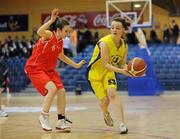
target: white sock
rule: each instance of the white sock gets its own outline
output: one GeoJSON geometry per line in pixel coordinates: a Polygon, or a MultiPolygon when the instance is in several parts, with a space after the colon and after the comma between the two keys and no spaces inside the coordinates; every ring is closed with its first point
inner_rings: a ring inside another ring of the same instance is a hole
{"type": "Polygon", "coordinates": [[[120,123],[120,127],[124,126],[125,124],[124,123],[120,123]]]}
{"type": "Polygon", "coordinates": [[[45,112],[42,110],[41,113],[43,116],[49,116],[49,113],[45,112]]]}

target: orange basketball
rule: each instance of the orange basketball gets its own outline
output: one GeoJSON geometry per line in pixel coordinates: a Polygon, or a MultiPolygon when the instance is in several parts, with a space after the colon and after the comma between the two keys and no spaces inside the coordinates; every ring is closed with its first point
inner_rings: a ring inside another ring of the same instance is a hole
{"type": "Polygon", "coordinates": [[[132,74],[136,76],[140,76],[144,75],[146,71],[147,65],[144,60],[138,57],[136,57],[132,59],[128,62],[128,71],[132,74]]]}

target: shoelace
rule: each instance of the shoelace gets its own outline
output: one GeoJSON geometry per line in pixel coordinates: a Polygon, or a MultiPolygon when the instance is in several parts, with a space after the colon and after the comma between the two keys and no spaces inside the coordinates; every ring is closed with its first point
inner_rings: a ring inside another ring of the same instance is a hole
{"type": "Polygon", "coordinates": [[[49,116],[45,115],[41,115],[43,116],[43,124],[44,124],[49,127],[51,127],[50,123],[49,122],[49,116]]]}
{"type": "Polygon", "coordinates": [[[72,124],[73,122],[68,119],[65,117],[65,121],[66,121],[72,124]]]}
{"type": "Polygon", "coordinates": [[[51,126],[49,122],[49,118],[45,118],[45,123],[48,127],[52,127],[51,126]]]}

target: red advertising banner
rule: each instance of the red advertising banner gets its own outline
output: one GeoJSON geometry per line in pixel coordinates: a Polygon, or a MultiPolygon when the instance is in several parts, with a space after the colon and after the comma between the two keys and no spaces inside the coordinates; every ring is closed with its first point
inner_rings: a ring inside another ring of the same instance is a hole
{"type": "MultiPolygon", "coordinates": [[[[91,12],[89,13],[61,13],[59,16],[63,18],[64,18],[69,21],[70,25],[73,27],[79,28],[83,28],[85,26],[89,28],[106,28],[106,13],[104,12],[91,12]]],[[[50,14],[42,14],[41,19],[42,23],[43,23],[50,19],[50,14]]],[[[111,12],[111,17],[116,15],[120,13],[115,12],[111,12]]]]}

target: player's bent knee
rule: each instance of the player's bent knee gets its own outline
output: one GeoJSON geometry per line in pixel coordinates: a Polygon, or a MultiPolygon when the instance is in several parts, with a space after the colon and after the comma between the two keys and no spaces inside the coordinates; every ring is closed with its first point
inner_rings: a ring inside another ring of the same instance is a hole
{"type": "Polygon", "coordinates": [[[48,91],[49,92],[56,93],[57,91],[56,85],[51,81],[47,83],[45,87],[48,91]]]}
{"type": "Polygon", "coordinates": [[[115,99],[116,95],[116,89],[112,88],[108,89],[107,90],[107,94],[109,99],[112,100],[110,99],[115,99]]]}
{"type": "Polygon", "coordinates": [[[57,92],[57,88],[56,87],[52,87],[48,89],[48,92],[55,93],[57,92]]]}

